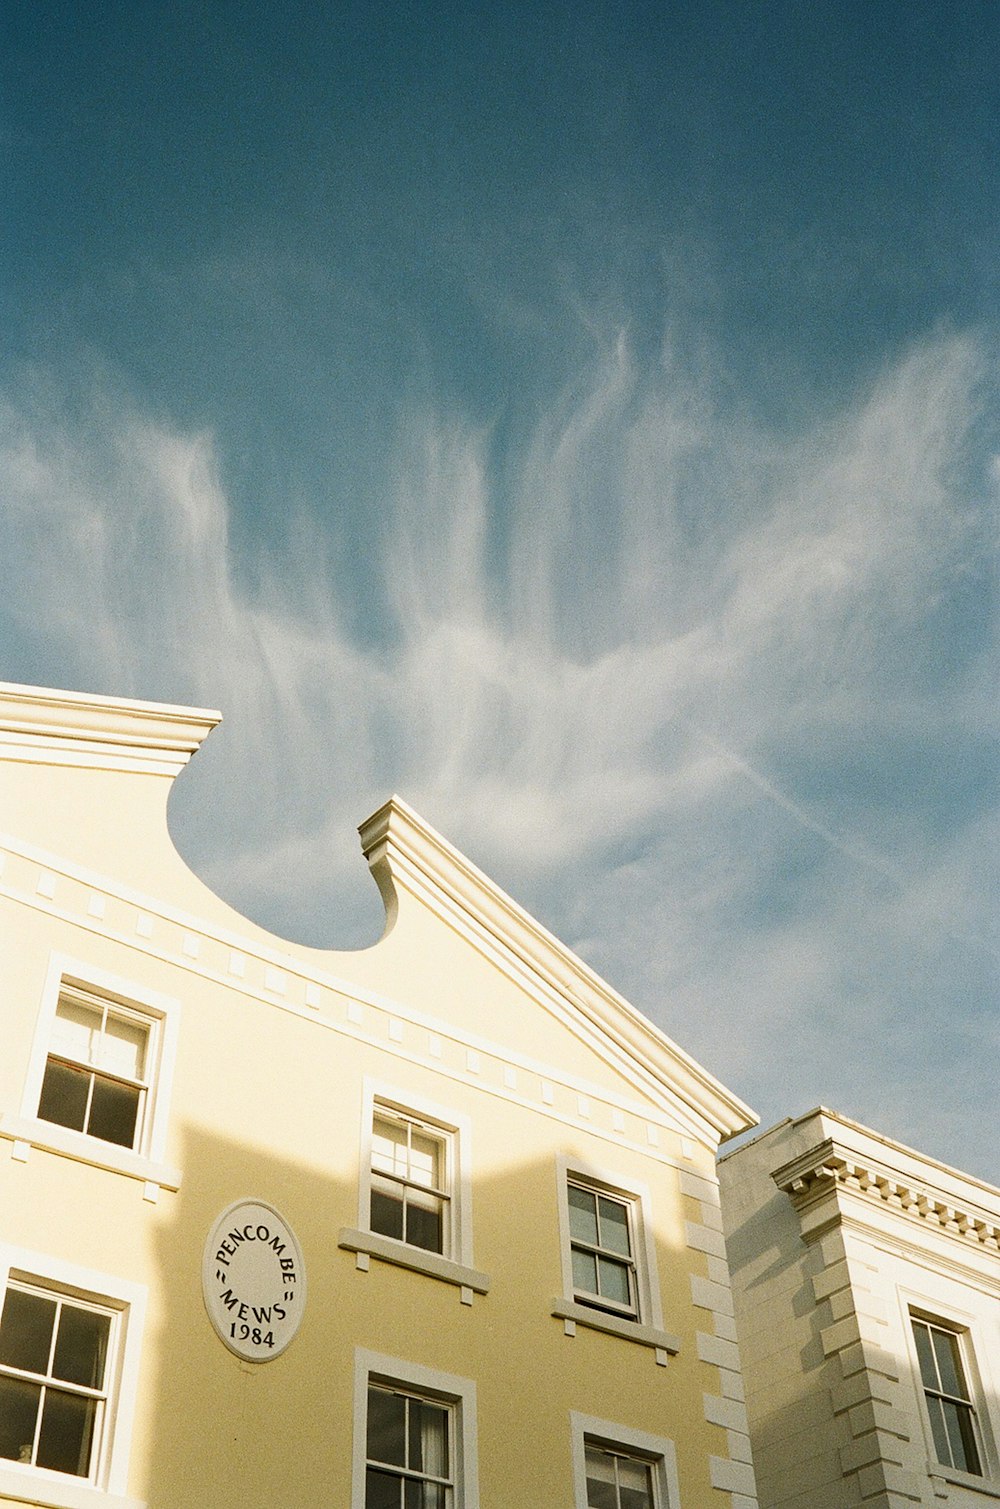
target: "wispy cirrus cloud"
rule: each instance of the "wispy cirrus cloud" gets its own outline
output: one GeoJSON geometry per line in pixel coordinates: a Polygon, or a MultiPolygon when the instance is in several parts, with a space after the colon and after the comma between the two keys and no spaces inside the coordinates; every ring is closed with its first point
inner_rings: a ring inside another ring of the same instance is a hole
{"type": "Polygon", "coordinates": [[[360,605],[335,518],[302,513],[289,520],[282,549],[250,557],[231,535],[232,510],[211,433],[184,433],[107,394],[71,419],[39,388],[5,396],[0,412],[0,556],[10,677],[222,706],[228,719],[180,786],[174,818],[182,848],[226,898],[279,929],[339,947],[376,932],[377,904],[354,855],[352,825],[395,788],[770,1119],[821,1098],[974,1166],[978,1155],[949,1107],[935,1108],[936,1076],[924,1049],[946,1032],[955,1081],[986,1102],[983,1040],[996,1030],[987,1006],[996,981],[995,892],[986,835],[996,816],[989,741],[997,736],[989,685],[996,497],[977,426],[993,380],[977,342],[953,336],[920,344],[842,412],[791,440],[754,430],[715,400],[711,370],[667,353],[657,370],[639,366],[623,339],[521,441],[499,454],[491,434],[433,412],[415,413],[395,444],[393,497],[369,500],[384,511],[380,600],[360,605]]]}

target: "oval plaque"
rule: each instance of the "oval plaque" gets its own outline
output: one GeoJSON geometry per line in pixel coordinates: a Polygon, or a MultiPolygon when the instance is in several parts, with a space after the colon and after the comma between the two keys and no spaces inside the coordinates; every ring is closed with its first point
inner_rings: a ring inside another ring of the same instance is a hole
{"type": "Polygon", "coordinates": [[[305,1303],[305,1274],[301,1250],[293,1232],[274,1207],[260,1200],[243,1199],[226,1208],[215,1222],[204,1248],[202,1275],[204,1300],[208,1314],[221,1341],[241,1359],[263,1363],[280,1355],[294,1339],[305,1303]]]}

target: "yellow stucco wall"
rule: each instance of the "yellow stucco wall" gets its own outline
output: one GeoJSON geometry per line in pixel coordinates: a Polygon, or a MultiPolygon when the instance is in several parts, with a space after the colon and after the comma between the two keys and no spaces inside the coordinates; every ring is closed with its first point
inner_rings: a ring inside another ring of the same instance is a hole
{"type": "Polygon", "coordinates": [[[706,1218],[692,1175],[714,1184],[713,1134],[672,1088],[655,1099],[638,1090],[622,1049],[587,1022],[578,1030],[428,904],[402,892],[396,924],[378,946],[356,954],[327,954],[283,944],[237,916],[188,872],[171,845],[164,818],[170,777],[0,758],[0,845],[7,855],[0,877],[1,1018],[0,1119],[20,1116],[42,993],[55,954],[180,1000],[181,1021],[164,1162],[181,1170],[180,1189],[160,1188],[154,1204],[142,1180],[32,1145],[25,1158],[12,1134],[0,1136],[0,1240],[144,1285],[148,1298],[127,1492],[153,1509],[301,1509],[350,1505],[355,1347],[360,1346],[476,1381],[480,1503],[496,1507],[573,1505],[569,1411],[608,1419],[674,1441],[684,1509],[751,1503],[712,1486],[711,1458],[729,1457],[727,1430],[706,1420],[704,1397],[726,1391],[718,1366],[699,1359],[698,1336],[726,1323],[693,1302],[691,1278],[719,1280],[719,1259],[688,1243],[689,1229],[706,1218]],[[372,1258],[368,1272],[337,1242],[340,1230],[357,1226],[363,1083],[368,1076],[440,1105],[472,1124],[473,1262],[490,1276],[490,1290],[467,1305],[454,1285],[372,1258]],[[680,1352],[660,1367],[651,1348],[580,1326],[571,1337],[549,1306],[562,1291],[558,1157],[581,1159],[622,1182],[647,1186],[664,1328],[680,1339],[680,1352]],[[207,1319],[201,1295],[201,1249],[221,1209],[244,1195],[273,1203],[300,1239],[309,1277],[302,1328],[285,1354],[265,1364],[243,1363],[220,1343],[207,1319]]]}

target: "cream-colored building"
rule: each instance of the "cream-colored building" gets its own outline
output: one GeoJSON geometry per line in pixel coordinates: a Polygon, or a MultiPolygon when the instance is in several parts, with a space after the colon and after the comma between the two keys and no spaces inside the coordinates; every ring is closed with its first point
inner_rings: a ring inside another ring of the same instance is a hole
{"type": "Polygon", "coordinates": [[[362,846],[387,907],[386,935],[367,951],[331,953],[286,944],[238,916],[187,870],[169,839],[165,811],[172,782],[218,719],[210,712],[4,685],[0,690],[0,1285],[0,1503],[85,1509],[627,1509],[755,1509],[754,1490],[714,1160],[719,1141],[751,1125],[753,1115],[396,798],[362,825],[362,846]]]}
{"type": "Polygon", "coordinates": [[[720,1164],[724,1216],[761,1509],[947,1509],[987,1509],[1000,1501],[1000,1191],[823,1108],[778,1125],[723,1157],[720,1164]]]}

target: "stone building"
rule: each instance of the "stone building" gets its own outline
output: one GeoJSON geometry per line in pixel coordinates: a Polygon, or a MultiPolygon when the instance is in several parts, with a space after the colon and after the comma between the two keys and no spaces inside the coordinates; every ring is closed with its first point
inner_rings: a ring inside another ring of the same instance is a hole
{"type": "Polygon", "coordinates": [[[985,1509],[1000,1502],[1000,1191],[822,1108],[766,1131],[721,1159],[719,1168],[760,1509],[947,1509],[985,1509]]]}

